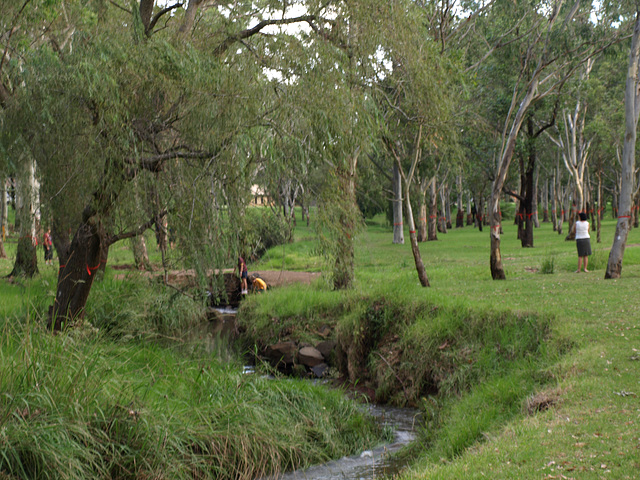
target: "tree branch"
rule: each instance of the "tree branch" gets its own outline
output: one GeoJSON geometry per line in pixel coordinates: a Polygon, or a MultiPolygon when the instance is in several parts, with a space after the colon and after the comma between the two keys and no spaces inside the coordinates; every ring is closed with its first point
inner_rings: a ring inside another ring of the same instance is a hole
{"type": "Polygon", "coordinates": [[[154,15],[151,20],[147,29],[147,35],[150,35],[158,21],[159,21],[161,17],[175,9],[180,8],[185,4],[181,3],[175,3],[175,4],[167,7],[163,9],[154,15]]]}
{"type": "Polygon", "coordinates": [[[219,56],[226,52],[233,44],[239,41],[253,36],[261,32],[266,27],[276,25],[289,25],[289,24],[305,22],[310,24],[313,29],[312,22],[317,19],[315,15],[301,15],[303,16],[285,19],[273,19],[263,20],[253,27],[241,31],[235,34],[230,35],[220,44],[214,49],[214,55],[219,56]]]}
{"type": "Polygon", "coordinates": [[[109,0],[109,4],[110,3],[116,7],[128,13],[129,14],[133,13],[132,12],[126,8],[120,5],[113,0],[109,0]]]}
{"type": "Polygon", "coordinates": [[[115,243],[119,241],[124,239],[136,237],[144,233],[148,229],[152,226],[156,224],[163,216],[167,214],[167,210],[163,209],[162,211],[158,213],[152,218],[143,224],[138,226],[137,228],[131,231],[109,236],[107,240],[107,245],[110,246],[115,243]]]}
{"type": "MultiPolygon", "coordinates": [[[[185,159],[203,159],[214,158],[218,156],[208,152],[175,150],[148,157],[139,159],[131,158],[126,161],[130,165],[137,165],[143,169],[155,173],[163,172],[164,163],[169,160],[182,158],[185,159]]],[[[134,174],[138,171],[135,167],[129,172],[134,174]]]]}
{"type": "Polygon", "coordinates": [[[503,193],[504,193],[517,199],[520,201],[524,201],[525,200],[524,197],[523,197],[515,192],[508,190],[505,186],[503,189],[503,193]]]}

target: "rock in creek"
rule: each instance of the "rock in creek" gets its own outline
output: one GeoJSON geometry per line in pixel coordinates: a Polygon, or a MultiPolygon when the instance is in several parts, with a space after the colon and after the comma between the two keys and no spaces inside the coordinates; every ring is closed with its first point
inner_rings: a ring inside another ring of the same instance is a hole
{"type": "Polygon", "coordinates": [[[324,357],[322,353],[314,347],[307,346],[300,349],[298,353],[298,363],[299,363],[308,367],[314,367],[324,362],[324,357]]]}
{"type": "Polygon", "coordinates": [[[266,347],[265,354],[270,361],[275,365],[283,363],[286,365],[293,364],[298,348],[295,342],[291,341],[287,341],[274,344],[266,347]]]}

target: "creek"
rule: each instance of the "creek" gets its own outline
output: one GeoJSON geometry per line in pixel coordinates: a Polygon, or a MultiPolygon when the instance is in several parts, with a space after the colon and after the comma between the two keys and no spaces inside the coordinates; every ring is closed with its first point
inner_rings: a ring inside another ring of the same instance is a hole
{"type": "Polygon", "coordinates": [[[276,476],[263,478],[262,480],[360,480],[391,478],[402,470],[408,464],[406,459],[392,455],[397,451],[412,442],[415,438],[417,410],[373,405],[369,405],[365,407],[372,416],[385,428],[391,428],[394,434],[393,442],[373,449],[364,451],[357,455],[342,458],[302,470],[297,470],[276,476]]]}
{"type": "MultiPolygon", "coordinates": [[[[366,450],[356,455],[345,457],[302,470],[298,470],[271,477],[266,477],[260,480],[363,480],[389,478],[398,473],[407,465],[408,459],[392,455],[415,440],[416,434],[417,418],[419,414],[418,410],[405,408],[400,408],[371,404],[367,404],[362,407],[370,415],[375,418],[382,428],[391,430],[394,438],[391,442],[370,450],[366,450]]],[[[220,354],[223,345],[236,330],[235,325],[235,309],[227,308],[215,308],[220,315],[217,320],[209,322],[193,329],[189,336],[204,341],[207,351],[216,351],[220,354]]],[[[254,373],[253,366],[246,366],[243,373],[248,374],[254,373]]]]}

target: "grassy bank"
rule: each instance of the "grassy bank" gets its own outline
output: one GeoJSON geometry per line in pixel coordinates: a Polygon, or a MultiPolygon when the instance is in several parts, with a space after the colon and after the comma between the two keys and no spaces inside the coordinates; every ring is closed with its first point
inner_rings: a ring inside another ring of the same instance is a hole
{"type": "MultiPolygon", "coordinates": [[[[640,274],[640,231],[632,230],[625,254],[622,280],[604,280],[604,270],[615,226],[613,219],[605,219],[601,245],[592,240],[591,274],[576,274],[575,242],[567,242],[546,224],[535,230],[535,248],[522,249],[515,237],[515,226],[505,220],[502,251],[507,281],[490,280],[488,232],[467,227],[439,235],[439,240],[420,245],[432,288],[420,288],[409,245],[392,245],[392,231],[381,221],[371,221],[356,242],[356,287],[350,292],[332,292],[326,278],[313,285],[274,289],[246,300],[240,311],[247,333],[265,344],[286,337],[313,344],[328,325],[343,354],[337,363],[359,384],[369,383],[381,400],[418,405],[425,413],[424,431],[410,453],[417,461],[404,478],[637,478],[639,447],[640,347],[638,285],[640,274]]],[[[118,293],[91,306],[111,340],[65,338],[74,348],[61,348],[58,364],[70,363],[69,373],[89,362],[97,373],[92,383],[100,386],[107,377],[125,394],[105,404],[105,418],[123,417],[122,423],[130,426],[153,417],[167,419],[149,426],[148,442],[158,441],[160,431],[174,431],[188,406],[199,415],[182,430],[197,442],[176,441],[174,451],[184,453],[184,445],[201,445],[203,430],[220,432],[223,425],[234,425],[234,433],[247,427],[225,417],[231,411],[240,418],[268,417],[269,422],[287,414],[278,403],[299,404],[296,395],[313,399],[309,411],[342,403],[342,397],[324,391],[306,395],[304,384],[289,382],[274,384],[242,375],[219,360],[162,349],[157,361],[124,362],[131,371],[114,366],[102,368],[103,359],[136,358],[138,351],[161,348],[143,343],[151,326],[164,325],[163,335],[170,336],[176,315],[166,320],[158,313],[169,305],[156,302],[137,306],[126,296],[131,289],[136,300],[154,297],[135,283],[128,287],[112,280],[108,279],[89,302],[118,293]],[[216,389],[210,376],[225,384],[227,402],[192,406],[191,401],[205,398],[194,385],[204,363],[216,372],[207,375],[205,390],[216,389]],[[140,393],[165,374],[181,393],[177,403],[162,407],[160,396],[140,393]],[[264,400],[256,393],[277,384],[274,400],[264,400]],[[130,335],[131,327],[117,328],[130,322],[140,327],[130,335]],[[105,351],[93,362],[92,353],[105,351]],[[148,372],[142,364],[154,365],[148,372]]],[[[233,464],[248,466],[267,462],[259,453],[265,449],[282,467],[303,459],[315,462],[348,446],[357,449],[356,435],[363,427],[346,405],[327,408],[334,423],[349,426],[332,448],[315,454],[286,434],[297,431],[312,444],[334,444],[320,433],[333,430],[330,424],[308,416],[291,428],[264,426],[285,439],[279,448],[241,436],[230,442],[253,452],[243,457],[229,456],[233,464]]],[[[313,229],[298,221],[295,238],[302,241],[268,250],[262,262],[249,269],[318,270],[321,263],[316,254],[313,229]]],[[[20,378],[29,379],[35,367],[20,356],[20,351],[54,350],[63,338],[45,336],[32,324],[17,329],[5,325],[4,341],[46,346],[38,349],[2,345],[4,373],[25,362],[20,378]]],[[[36,318],[50,296],[53,277],[45,274],[30,285],[3,285],[0,294],[12,299],[11,318],[36,318]]],[[[132,458],[144,458],[149,472],[163,463],[134,441],[127,458],[113,462],[129,466],[132,458]]],[[[27,413],[26,420],[6,395],[2,401],[5,422],[32,423],[42,416],[27,413]]],[[[213,454],[200,446],[184,458],[198,466],[213,454]]],[[[12,381],[20,399],[34,390],[34,381],[12,381]]],[[[70,406],[65,421],[74,426],[78,408],[70,406]]],[[[190,308],[176,305],[184,322],[190,322],[190,308]]],[[[82,425],[93,425],[95,416],[84,416],[82,425]]],[[[61,392],[54,403],[66,405],[61,392]]]]}
{"type": "MultiPolygon", "coordinates": [[[[516,228],[505,220],[502,253],[508,280],[494,282],[489,275],[489,235],[467,227],[439,235],[439,241],[420,245],[432,288],[420,288],[409,245],[393,245],[391,231],[383,223],[371,222],[356,244],[356,290],[347,294],[329,293],[321,282],[315,289],[271,292],[256,305],[244,305],[259,320],[250,327],[259,330],[268,323],[280,334],[311,342],[317,340],[313,333],[325,322],[335,326],[338,335],[352,335],[366,321],[381,324],[380,338],[387,334],[388,357],[374,347],[364,351],[370,379],[382,398],[404,397],[402,382],[434,378],[421,372],[445,365],[441,359],[448,356],[454,366],[443,384],[432,385],[431,396],[422,397],[427,420],[425,432],[412,453],[421,461],[403,478],[636,478],[640,463],[637,452],[640,447],[638,395],[640,391],[640,334],[638,323],[640,304],[636,295],[640,271],[639,230],[632,230],[625,254],[622,280],[604,280],[604,271],[615,226],[614,220],[604,219],[601,245],[592,238],[591,273],[574,274],[577,263],[574,242],[567,242],[546,224],[535,231],[535,249],[522,249],[515,237],[516,228]],[[397,380],[393,389],[385,385],[384,377],[397,380]]],[[[428,385],[418,391],[429,392],[428,385]]]]}
{"type": "Polygon", "coordinates": [[[192,331],[202,324],[201,307],[171,290],[164,291],[133,274],[128,280],[114,280],[109,270],[105,279],[94,287],[84,326],[54,336],[43,329],[43,313],[51,300],[54,270],[45,269],[35,280],[1,284],[0,361],[0,477],[29,479],[148,478],[254,479],[259,476],[359,452],[379,442],[385,433],[361,413],[357,404],[340,392],[292,379],[272,379],[256,374],[244,374],[240,357],[229,349],[229,342],[207,342],[208,330],[192,331]]]}

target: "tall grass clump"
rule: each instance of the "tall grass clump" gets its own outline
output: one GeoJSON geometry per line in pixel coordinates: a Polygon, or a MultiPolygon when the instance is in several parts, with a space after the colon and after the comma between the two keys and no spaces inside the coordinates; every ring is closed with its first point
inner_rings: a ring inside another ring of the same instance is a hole
{"type": "Polygon", "coordinates": [[[333,325],[345,310],[345,298],[343,293],[320,289],[310,286],[298,286],[294,288],[280,288],[271,290],[264,295],[250,297],[243,301],[238,312],[237,320],[239,325],[243,330],[248,342],[262,346],[279,341],[287,335],[301,341],[312,341],[315,333],[324,325],[333,325]]]}
{"type": "Polygon", "coordinates": [[[0,474],[13,478],[76,479],[109,478],[225,479],[250,478],[322,461],[366,448],[380,440],[380,430],[358,410],[357,405],[340,393],[303,382],[270,380],[251,375],[243,375],[239,362],[223,363],[207,355],[184,355],[178,350],[165,348],[159,344],[137,341],[113,343],[93,330],[83,335],[80,329],[54,336],[31,324],[17,325],[3,322],[0,337],[0,366],[2,390],[0,397],[0,474]]]}
{"type": "Polygon", "coordinates": [[[549,256],[544,258],[543,257],[540,269],[540,273],[543,274],[553,274],[555,270],[555,257],[553,256],[549,256]]]}
{"type": "Polygon", "coordinates": [[[134,278],[116,280],[107,278],[93,286],[85,317],[92,325],[113,338],[135,338],[174,335],[203,321],[205,317],[205,301],[199,302],[174,290],[169,289],[158,283],[153,284],[134,278]]]}

